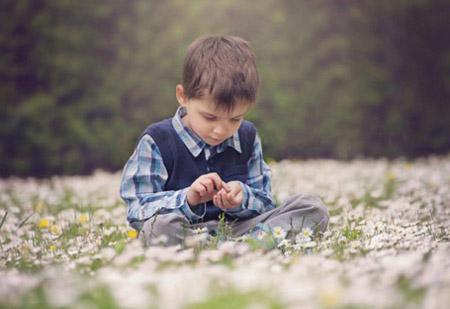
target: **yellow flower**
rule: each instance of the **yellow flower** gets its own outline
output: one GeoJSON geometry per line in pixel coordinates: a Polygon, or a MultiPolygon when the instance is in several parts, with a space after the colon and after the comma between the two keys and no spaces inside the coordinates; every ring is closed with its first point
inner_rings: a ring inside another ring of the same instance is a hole
{"type": "Polygon", "coordinates": [[[81,224],[83,224],[89,221],[89,215],[87,214],[81,214],[78,218],[78,222],[81,224]]]}
{"type": "Polygon", "coordinates": [[[60,235],[62,233],[61,228],[57,225],[51,225],[49,229],[50,232],[55,235],[60,235]]]}
{"type": "Polygon", "coordinates": [[[54,245],[50,245],[49,250],[53,252],[54,251],[56,251],[56,246],[54,245]]]}
{"type": "Polygon", "coordinates": [[[134,230],[130,230],[127,232],[127,236],[132,239],[133,239],[137,238],[138,234],[138,232],[137,231],[133,229],[134,230]]]}
{"type": "Polygon", "coordinates": [[[50,221],[49,220],[45,218],[41,218],[38,223],[39,224],[37,224],[39,228],[43,229],[47,229],[49,227],[50,223],[50,221]]]}

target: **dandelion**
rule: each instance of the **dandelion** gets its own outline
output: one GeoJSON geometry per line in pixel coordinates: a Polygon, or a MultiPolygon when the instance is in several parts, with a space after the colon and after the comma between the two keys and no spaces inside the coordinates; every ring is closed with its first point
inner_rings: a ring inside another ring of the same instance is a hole
{"type": "Polygon", "coordinates": [[[136,239],[138,235],[138,232],[137,231],[133,229],[134,230],[128,230],[127,233],[128,238],[132,239],[136,239]]]}
{"type": "Polygon", "coordinates": [[[286,236],[286,231],[284,231],[284,229],[278,226],[273,229],[273,236],[277,239],[284,239],[286,236]]]}
{"type": "Polygon", "coordinates": [[[87,214],[81,214],[78,218],[78,222],[81,224],[83,224],[89,221],[89,215],[87,214]]]}
{"type": "Polygon", "coordinates": [[[53,252],[57,250],[55,249],[57,249],[55,245],[50,245],[49,247],[49,251],[53,252]]]}
{"type": "Polygon", "coordinates": [[[50,225],[50,220],[45,218],[41,218],[38,223],[38,227],[41,229],[47,229],[50,225]]]}

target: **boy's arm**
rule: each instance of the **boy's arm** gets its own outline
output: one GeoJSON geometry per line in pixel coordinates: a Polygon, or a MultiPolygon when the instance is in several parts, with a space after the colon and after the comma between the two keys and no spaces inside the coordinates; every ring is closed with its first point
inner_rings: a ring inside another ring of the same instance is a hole
{"type": "Polygon", "coordinates": [[[158,212],[163,212],[181,211],[189,220],[200,219],[201,217],[192,212],[186,201],[186,193],[189,188],[173,191],[163,191],[164,184],[168,178],[168,174],[163,162],[161,154],[157,146],[152,137],[148,135],[144,135],[139,142],[124,168],[121,181],[120,194],[122,198],[128,206],[127,219],[133,228],[140,230],[144,221],[150,218],[158,212]]]}
{"type": "Polygon", "coordinates": [[[256,135],[253,148],[253,152],[247,164],[249,172],[246,183],[240,183],[243,190],[243,200],[241,206],[234,209],[229,209],[225,211],[236,218],[244,219],[251,218],[268,211],[276,207],[271,191],[271,172],[269,166],[264,162],[262,150],[261,141],[258,135],[256,135]]]}

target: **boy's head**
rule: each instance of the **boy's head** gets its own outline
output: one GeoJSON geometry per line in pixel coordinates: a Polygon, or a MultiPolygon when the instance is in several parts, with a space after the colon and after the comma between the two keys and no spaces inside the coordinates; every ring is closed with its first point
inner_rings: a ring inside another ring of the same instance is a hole
{"type": "Polygon", "coordinates": [[[187,109],[187,114],[182,121],[210,145],[218,144],[235,133],[248,109],[256,100],[256,96],[259,84],[259,77],[256,66],[255,56],[248,42],[239,37],[229,36],[206,36],[196,40],[189,46],[184,63],[182,84],[176,86],[176,94],[178,102],[187,109]],[[209,135],[207,131],[211,131],[209,135]]]}

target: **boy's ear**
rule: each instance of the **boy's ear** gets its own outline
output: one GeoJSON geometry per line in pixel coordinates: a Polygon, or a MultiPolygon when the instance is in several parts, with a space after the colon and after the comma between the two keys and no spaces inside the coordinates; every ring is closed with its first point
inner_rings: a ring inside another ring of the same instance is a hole
{"type": "Polygon", "coordinates": [[[180,84],[179,83],[176,87],[176,96],[177,100],[181,106],[185,106],[187,101],[186,97],[184,93],[184,87],[180,84]]]}

